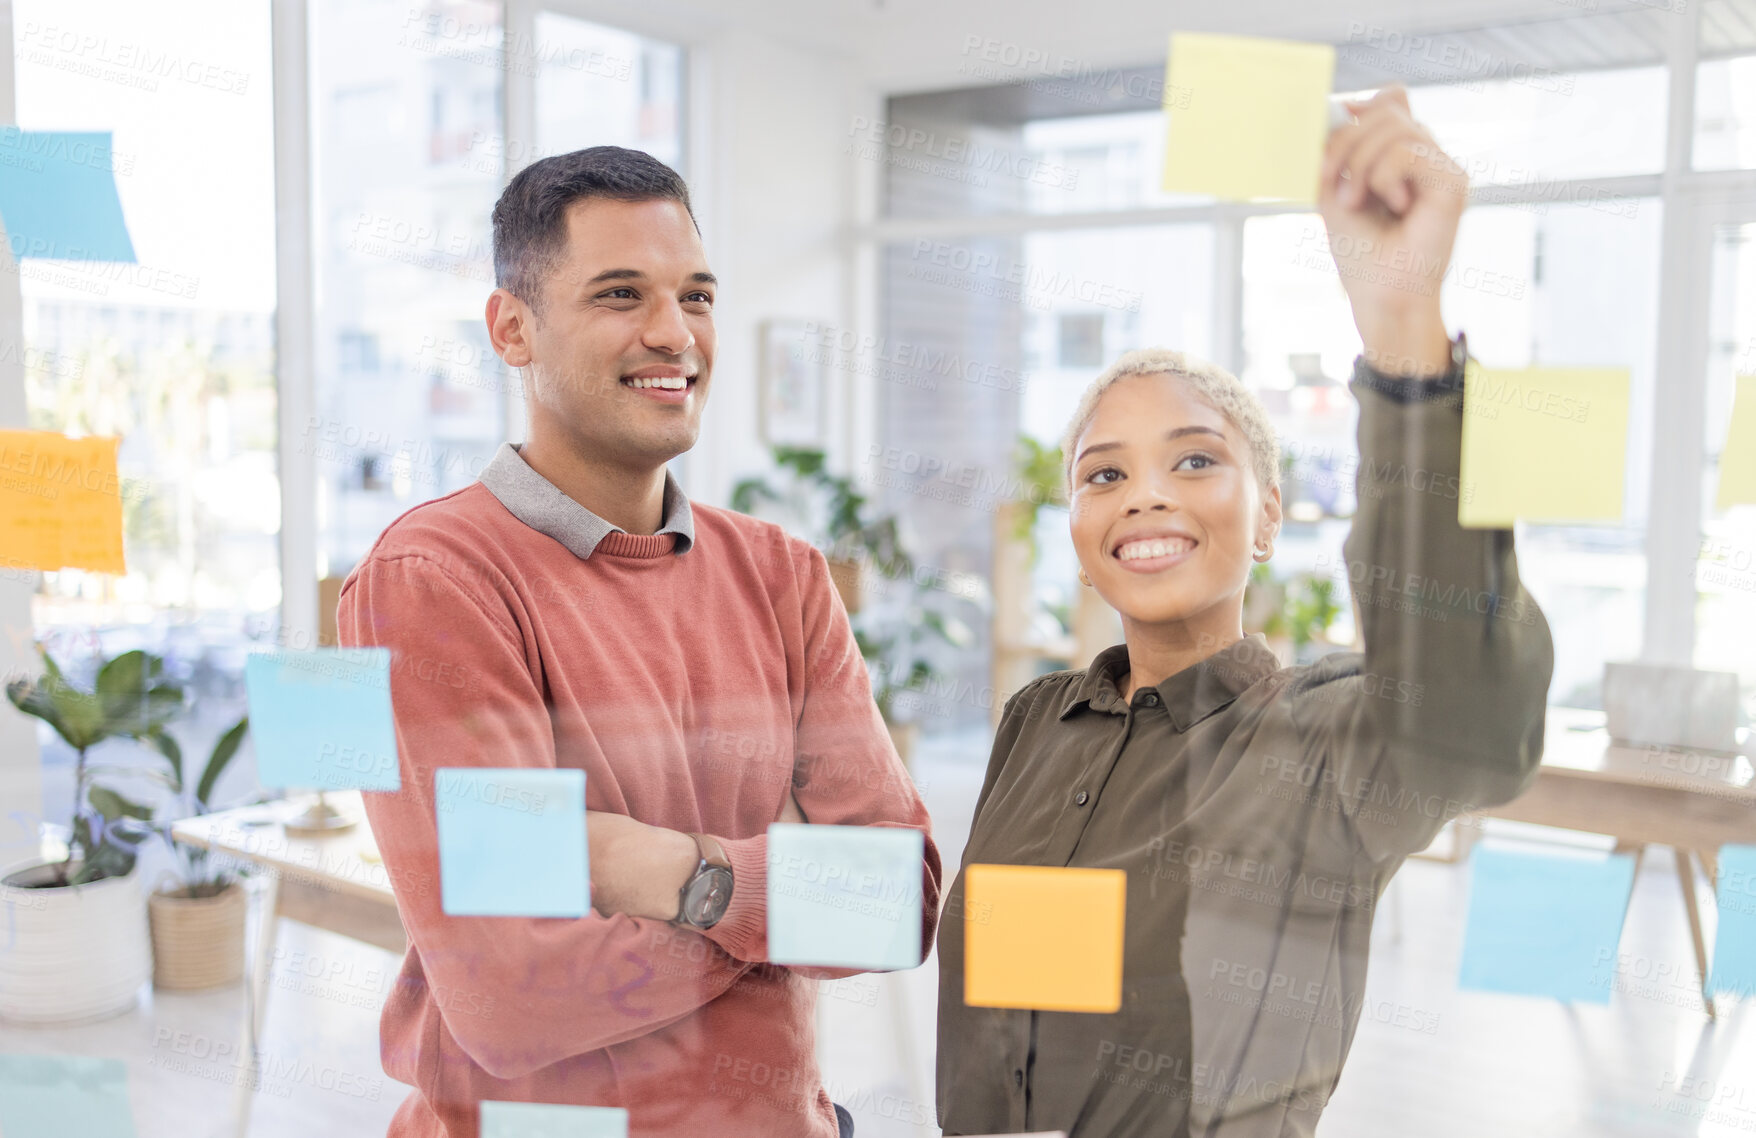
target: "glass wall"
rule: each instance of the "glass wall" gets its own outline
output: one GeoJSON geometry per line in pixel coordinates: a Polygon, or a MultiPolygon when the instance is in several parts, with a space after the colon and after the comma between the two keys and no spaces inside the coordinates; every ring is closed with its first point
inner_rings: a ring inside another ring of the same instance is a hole
{"type": "MultiPolygon", "coordinates": [[[[271,59],[268,0],[172,0],[149,7],[113,0],[70,6],[53,0],[15,0],[12,8],[18,123],[25,130],[112,131],[114,176],[138,263],[23,261],[18,268],[23,299],[25,384],[33,428],[83,435],[119,435],[127,574],[118,576],[70,570],[46,574],[32,605],[36,632],[77,679],[87,680],[101,657],[140,647],[165,656],[170,674],[195,694],[194,717],[178,724],[186,749],[200,751],[242,710],[241,660],[249,638],[274,624],[280,599],[274,313],[276,302],[271,59]]],[[[44,731],[45,811],[64,818],[71,799],[71,750],[44,731]]],[[[140,757],[137,748],[119,743],[117,762],[140,757]]]]}
{"type": "Polygon", "coordinates": [[[1698,561],[1695,666],[1739,673],[1746,721],[1756,721],[1756,654],[1747,635],[1756,624],[1756,505],[1735,505],[1723,511],[1715,509],[1718,485],[1717,470],[1730,425],[1736,376],[1756,376],[1756,222],[1718,226],[1713,244],[1706,430],[1707,465],[1703,479],[1703,541],[1698,561]]]}
{"type": "MultiPolygon", "coordinates": [[[[1355,406],[1345,387],[1361,345],[1317,214],[1296,209],[1220,210],[1206,199],[1165,195],[1158,188],[1163,122],[1157,84],[1128,87],[1150,69],[1116,72],[1105,112],[1033,83],[900,97],[876,131],[888,149],[885,211],[892,224],[934,220],[930,238],[890,246],[883,333],[899,338],[927,313],[943,342],[1015,360],[1029,376],[1016,409],[1018,432],[1052,446],[1080,387],[1126,348],[1154,343],[1228,361],[1264,401],[1281,435],[1287,522],[1266,580],[1315,604],[1326,589],[1335,603],[1325,632],[1298,655],[1349,644],[1354,635],[1339,566],[1353,503],[1355,406]],[[1139,295],[1139,314],[1032,301],[1031,280],[1086,278],[1139,295]],[[937,304],[904,304],[928,276],[972,289],[983,265],[1012,266],[1008,294],[937,304]],[[1235,315],[1217,306],[1215,256],[1236,257],[1235,315]],[[1123,210],[1160,212],[1162,223],[1105,229],[1102,214],[1123,210]],[[946,236],[945,219],[982,219],[981,237],[946,236]]],[[[1646,586],[1645,550],[1660,269],[1661,204],[1598,180],[1654,178],[1664,169],[1668,75],[1661,65],[1572,72],[1529,68],[1517,78],[1418,84],[1409,92],[1414,113],[1492,198],[1467,212],[1444,286],[1445,314],[1486,367],[1599,366],[1629,369],[1632,384],[1622,523],[1612,526],[1520,526],[1521,570],[1554,626],[1558,662],[1550,696],[1557,704],[1599,708],[1602,662],[1640,655],[1646,586]]],[[[881,439],[920,440],[941,404],[880,385],[881,439]]],[[[972,411],[958,414],[960,458],[1005,472],[1004,427],[972,424],[972,411]]],[[[1043,611],[1064,615],[1073,562],[1052,555],[1036,569],[1043,611]]],[[[924,518],[945,507],[894,496],[887,502],[906,516],[924,518]]],[[[1064,533],[1044,533],[1038,548],[1065,554],[1064,533]]],[[[971,546],[958,568],[978,572],[984,551],[971,546]]],[[[980,414],[1011,414],[997,403],[980,414]]]]}
{"type": "Polygon", "coordinates": [[[390,0],[316,0],[310,27],[316,414],[293,443],[316,459],[319,576],[343,577],[391,520],[416,504],[463,487],[476,479],[504,435],[506,378],[487,340],[482,314],[493,280],[489,215],[500,188],[506,142],[501,113],[502,55],[500,5],[476,0],[411,5],[390,0]]]}
{"type": "MultiPolygon", "coordinates": [[[[677,46],[561,14],[545,11],[536,15],[536,136],[533,157],[599,145],[614,145],[645,151],[687,176],[684,161],[681,109],[683,88],[683,52],[677,46]]],[[[515,170],[528,163],[514,149],[510,169],[515,170]]]]}

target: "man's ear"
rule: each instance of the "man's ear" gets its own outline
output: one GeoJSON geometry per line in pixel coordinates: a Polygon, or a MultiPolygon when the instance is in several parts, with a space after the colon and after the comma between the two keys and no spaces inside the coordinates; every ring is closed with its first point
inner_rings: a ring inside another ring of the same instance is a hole
{"type": "Polygon", "coordinates": [[[496,288],[487,299],[485,318],[494,351],[508,367],[527,368],[532,358],[530,334],[534,324],[534,314],[526,303],[505,288],[496,288]]]}

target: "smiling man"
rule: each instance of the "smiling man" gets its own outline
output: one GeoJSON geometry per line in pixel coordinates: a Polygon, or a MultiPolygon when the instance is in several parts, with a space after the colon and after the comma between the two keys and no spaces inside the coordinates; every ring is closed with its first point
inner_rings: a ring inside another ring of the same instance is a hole
{"type": "MultiPolygon", "coordinates": [[[[868,676],[820,551],[764,522],[688,501],[665,464],[694,445],[713,372],[715,290],[682,179],[637,151],[599,147],[538,161],[513,178],[493,212],[497,287],[485,310],[494,350],[523,376],[530,441],[502,447],[476,484],[402,515],[343,585],[338,616],[344,644],[389,646],[397,658],[449,662],[452,683],[422,683],[400,670],[392,691],[404,790],[368,796],[367,806],[411,944],[381,1020],[385,1071],[415,1087],[391,1126],[396,1138],[474,1136],[482,1099],[627,1107],[633,1136],[829,1137],[851,1131],[823,1089],[814,1060],[815,980],[846,971],[781,967],[766,960],[767,825],[777,821],[929,829],[926,812],[894,751],[872,698],[868,676]],[[433,791],[435,769],[466,766],[585,770],[593,913],[581,919],[449,917],[441,909],[433,791]]],[[[922,957],[932,942],[938,909],[940,862],[929,836],[921,869],[922,957]]]]}

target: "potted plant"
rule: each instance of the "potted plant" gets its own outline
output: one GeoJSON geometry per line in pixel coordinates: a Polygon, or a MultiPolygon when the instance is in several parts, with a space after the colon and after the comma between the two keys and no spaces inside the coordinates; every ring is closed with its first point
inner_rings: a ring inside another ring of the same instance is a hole
{"type": "Polygon", "coordinates": [[[1281,659],[1295,664],[1306,662],[1314,655],[1313,648],[1320,639],[1326,641],[1329,628],[1341,614],[1334,578],[1310,572],[1296,573],[1283,580],[1274,577],[1265,562],[1252,568],[1246,599],[1246,626],[1256,625],[1281,659]]]}
{"type": "Polygon", "coordinates": [[[821,449],[778,446],[771,451],[775,464],[791,474],[790,482],[778,488],[757,477],[741,479],[734,487],[730,505],[739,512],[752,513],[760,502],[780,503],[826,553],[831,575],[849,613],[854,634],[872,680],[874,697],[900,758],[909,765],[919,728],[896,713],[905,706],[904,693],[919,692],[940,676],[924,647],[932,640],[961,645],[966,635],[959,621],[944,615],[932,602],[927,589],[915,579],[915,563],[903,545],[896,516],[868,517],[867,499],[848,477],[830,474],[821,449]],[[869,589],[861,577],[868,567],[877,579],[869,589]]]}
{"type": "Polygon", "coordinates": [[[1064,508],[1068,506],[1062,466],[1063,457],[1060,445],[1045,445],[1030,435],[1020,434],[1014,454],[1014,472],[1025,492],[1023,497],[1011,503],[1013,519],[1013,538],[1028,543],[1031,565],[1035,564],[1039,555],[1035,529],[1041,506],[1048,505],[1064,508]]]}
{"type": "Polygon", "coordinates": [[[101,742],[120,736],[148,742],[164,750],[164,725],[183,709],[183,689],[162,681],[162,661],[141,651],[127,652],[101,665],[91,692],[69,683],[51,656],[42,649],[44,674],[34,680],[19,679],[7,684],[7,697],[22,711],[47,722],[77,753],[73,815],[65,858],[27,862],[0,875],[0,914],[7,931],[0,939],[0,1017],[31,1022],[59,1022],[112,1016],[133,1007],[140,985],[151,974],[146,902],[136,876],[138,847],[152,834],[151,809],[96,781],[105,775],[142,773],[132,769],[91,765],[88,752],[101,742]]]}
{"type": "MultiPolygon", "coordinates": [[[[243,976],[246,896],[236,871],[212,857],[209,850],[172,842],[168,825],[160,830],[180,866],[180,884],[168,890],[161,888],[151,894],[148,905],[153,953],[154,987],[171,990],[203,989],[233,983],[243,976]]],[[[178,779],[176,790],[184,817],[209,813],[209,802],[216,783],[237,752],[248,730],[247,716],[225,731],[216,742],[193,792],[182,788],[180,756],[171,760],[178,779]]],[[[175,754],[176,744],[166,733],[163,742],[175,754]]]]}
{"type": "Polygon", "coordinates": [[[833,475],[827,470],[824,450],[779,445],[771,451],[774,463],[792,476],[789,485],[778,489],[759,477],[743,478],[732,488],[731,507],[741,513],[752,514],[762,500],[783,505],[801,525],[821,530],[831,577],[850,615],[859,613],[863,605],[862,568],[868,564],[883,577],[893,579],[906,576],[913,571],[912,560],[902,548],[895,517],[868,519],[863,515],[867,500],[848,477],[833,475]]]}

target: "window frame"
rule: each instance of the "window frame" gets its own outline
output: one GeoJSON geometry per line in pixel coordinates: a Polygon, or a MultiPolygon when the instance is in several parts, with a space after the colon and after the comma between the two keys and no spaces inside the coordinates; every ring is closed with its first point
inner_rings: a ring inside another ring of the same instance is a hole
{"type": "MultiPolygon", "coordinates": [[[[1700,31],[1697,17],[1672,20],[1663,50],[1669,90],[1663,170],[1652,174],[1561,179],[1510,185],[1472,187],[1471,204],[1502,205],[1592,200],[1597,194],[1656,199],[1662,211],[1656,369],[1667,398],[1655,399],[1652,446],[1666,461],[1653,463],[1645,544],[1647,566],[1640,659],[1691,667],[1695,640],[1695,572],[1703,531],[1700,523],[1708,325],[1707,301],[1713,228],[1726,220],[1756,220],[1756,170],[1697,171],[1692,167],[1700,31]]],[[[1077,213],[985,215],[967,218],[878,218],[858,231],[856,247],[877,265],[876,250],[892,243],[1130,226],[1206,223],[1215,231],[1211,341],[1216,363],[1237,374],[1242,365],[1243,222],[1252,217],[1311,212],[1310,204],[1220,203],[1077,213]]]]}

